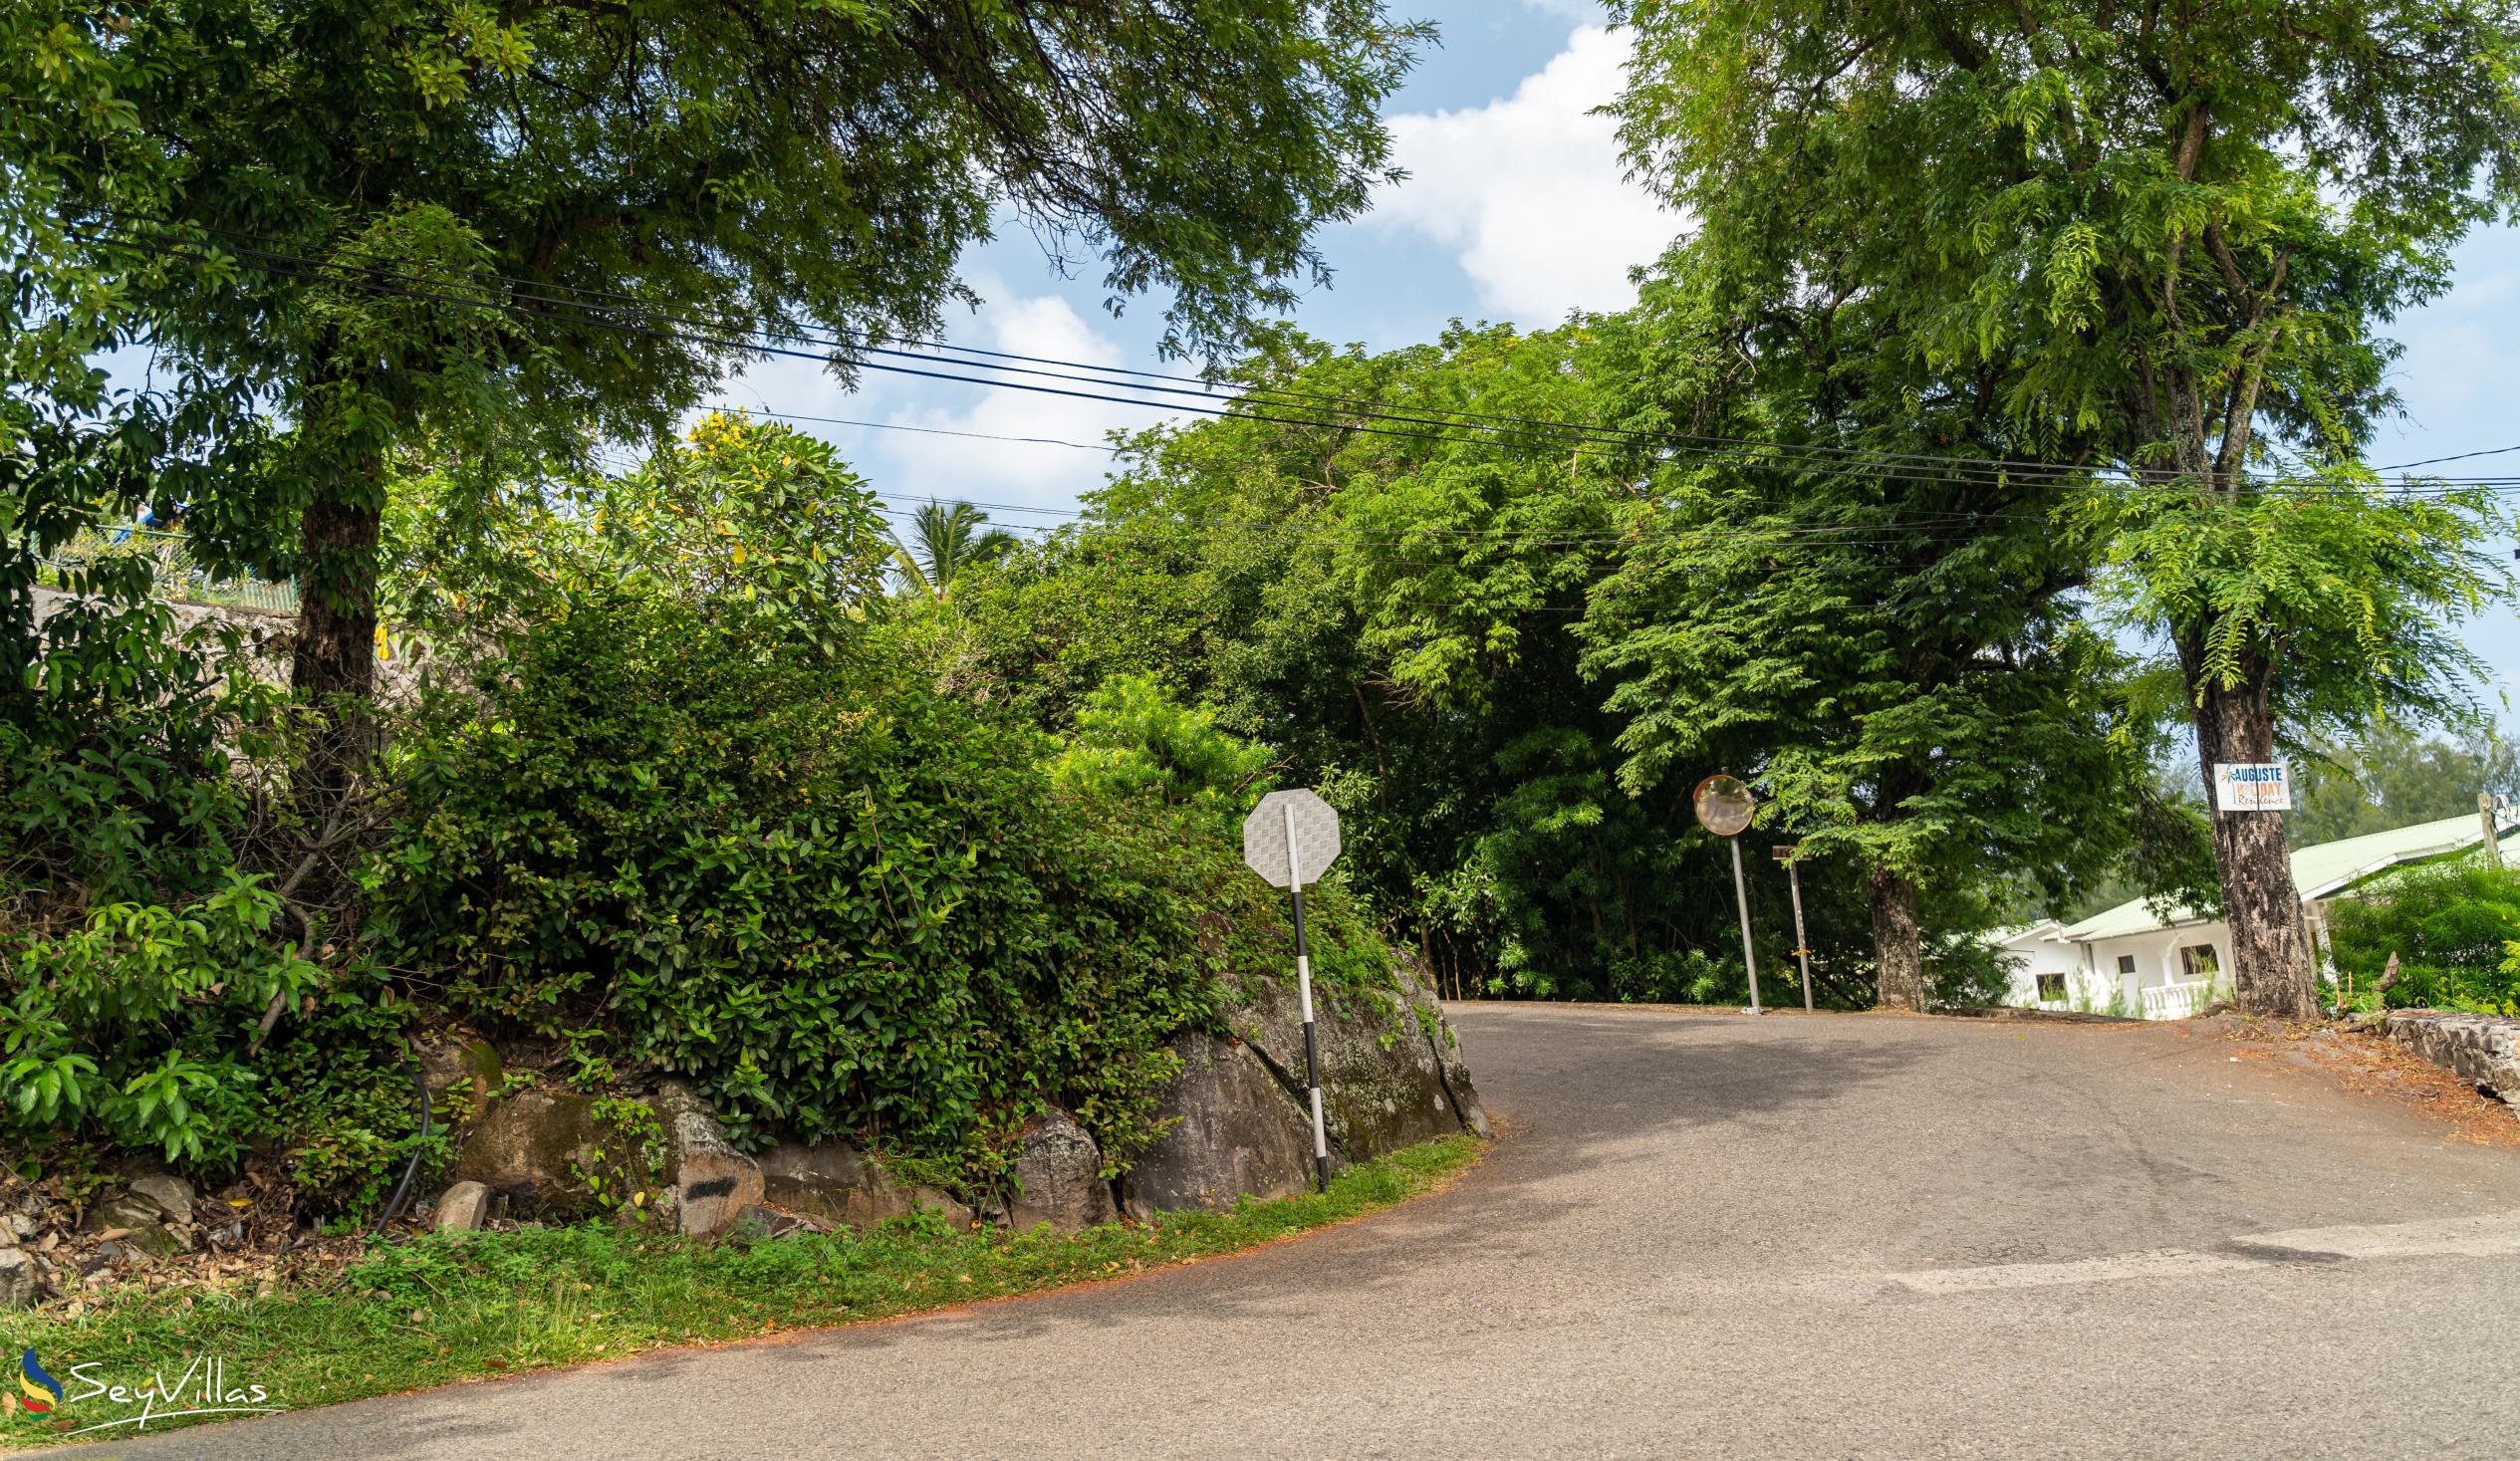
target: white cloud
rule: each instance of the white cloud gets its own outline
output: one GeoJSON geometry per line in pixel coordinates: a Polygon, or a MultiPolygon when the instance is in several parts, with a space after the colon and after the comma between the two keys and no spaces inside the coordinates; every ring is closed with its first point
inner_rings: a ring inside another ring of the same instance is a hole
{"type": "Polygon", "coordinates": [[[1369,222],[1386,229],[1412,229],[1453,250],[1488,308],[1531,327],[1554,324],[1571,309],[1623,309],[1637,298],[1627,271],[1658,256],[1681,229],[1683,220],[1625,177],[1612,119],[1591,114],[1620,92],[1629,45],[1626,34],[1592,25],[1575,31],[1564,51],[1519,85],[1513,95],[1476,108],[1390,118],[1397,162],[1412,175],[1380,196],[1369,222]]]}
{"type": "MultiPolygon", "coordinates": [[[[1039,375],[1008,374],[1003,378],[1042,388],[979,390],[960,406],[925,404],[892,411],[884,418],[899,425],[976,434],[972,437],[900,434],[892,445],[894,456],[917,466],[900,477],[899,490],[1026,505],[1063,505],[1101,482],[1111,459],[1107,453],[1043,445],[1034,440],[989,440],[976,437],[1041,438],[1099,445],[1110,428],[1137,428],[1164,418],[1165,412],[1087,397],[1141,393],[1124,377],[1101,383],[1039,375]]],[[[1122,349],[1093,328],[1065,299],[1046,297],[1020,298],[984,309],[958,341],[1009,354],[1106,367],[1125,365],[1122,349]]],[[[1090,373],[1059,365],[1001,362],[1002,365],[1073,375],[1090,373]]],[[[968,387],[942,386],[945,391],[967,391],[968,387]]]]}

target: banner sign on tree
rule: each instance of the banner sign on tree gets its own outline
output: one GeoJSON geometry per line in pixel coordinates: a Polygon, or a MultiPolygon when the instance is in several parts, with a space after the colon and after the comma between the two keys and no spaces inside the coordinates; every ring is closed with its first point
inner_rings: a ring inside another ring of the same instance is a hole
{"type": "Polygon", "coordinates": [[[2293,805],[2288,770],[2284,765],[2272,763],[2215,763],[2215,810],[2226,812],[2264,812],[2291,811],[2293,805]]]}

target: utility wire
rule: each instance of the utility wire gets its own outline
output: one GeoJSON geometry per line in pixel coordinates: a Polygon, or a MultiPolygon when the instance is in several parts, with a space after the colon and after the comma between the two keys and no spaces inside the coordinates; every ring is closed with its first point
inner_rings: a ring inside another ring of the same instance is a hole
{"type": "Polygon", "coordinates": [[[2510,446],[2472,451],[2433,457],[2373,469],[2377,472],[2402,471],[2410,468],[2489,456],[2520,452],[2520,443],[2510,446]]]}
{"type": "MultiPolygon", "coordinates": [[[[909,336],[871,334],[858,344],[799,331],[784,337],[796,343],[841,352],[857,349],[903,359],[925,360],[940,354],[1055,367],[1051,370],[983,366],[969,362],[944,362],[970,368],[999,368],[1015,373],[1098,383],[1112,375],[1190,387],[1168,393],[1230,399],[1259,396],[1315,402],[1367,411],[1414,411],[1469,421],[1502,423],[1632,442],[1692,442],[1877,462],[1935,463],[1967,468],[2012,468],[2030,472],[2090,472],[2095,468],[2027,459],[1896,452],[1819,443],[1781,443],[1750,438],[1579,424],[1539,417],[1444,406],[1401,407],[1363,398],[1249,381],[1221,390],[1213,379],[986,349],[909,336]]],[[[654,305],[636,296],[483,270],[456,271],[464,277],[486,279],[524,290],[606,300],[652,313],[654,305]]],[[[2519,445],[2430,458],[2372,469],[2382,472],[2520,451],[2519,445]]],[[[266,243],[291,243],[286,237],[192,224],[206,233],[266,243]]],[[[882,429],[930,430],[940,434],[988,435],[833,418],[795,417],[882,429]]],[[[695,324],[728,335],[750,335],[749,321],[733,327],[666,315],[674,323],[695,324]]],[[[996,437],[1099,450],[1119,449],[1043,438],[996,437]]],[[[2174,481],[2178,474],[2166,470],[2135,468],[2131,472],[2174,481]]]]}
{"type": "MultiPolygon", "coordinates": [[[[579,294],[573,287],[529,285],[535,292],[510,301],[427,293],[345,277],[361,275],[443,286],[445,280],[406,269],[378,269],[336,264],[296,255],[242,247],[235,252],[271,261],[265,272],[312,281],[339,283],[378,293],[486,309],[514,311],[563,325],[578,325],[678,340],[746,353],[824,360],[831,358],[766,343],[748,336],[740,339],[718,334],[694,335],[606,318],[575,298],[555,297],[546,291],[559,287],[566,296],[579,294]],[[576,311],[564,316],[540,305],[576,311]]],[[[1803,448],[1784,443],[1747,442],[1750,452],[1693,451],[1692,456],[1773,470],[1793,468],[1840,471],[1881,481],[1965,486],[1990,486],[2046,480],[2077,487],[2127,491],[2165,490],[2200,493],[2196,487],[2148,488],[2141,483],[2092,480],[2093,469],[2063,464],[2025,464],[2021,470],[1991,469],[1983,458],[1927,458],[1921,454],[1878,453],[1814,460],[1803,448]],[[1935,475],[1888,469],[1923,459],[1946,462],[1945,470],[1935,475]]],[[[1346,412],[1437,430],[1397,430],[1354,421],[1261,413],[1240,403],[1249,397],[1227,397],[1224,405],[1155,401],[1134,396],[979,377],[861,360],[860,367],[994,388],[1014,389],[1221,417],[1238,417],[1272,423],[1343,430],[1422,440],[1458,441],[1463,438],[1438,434],[1441,429],[1472,430],[1491,438],[1512,439],[1527,432],[1384,410],[1346,412]]],[[[1607,442],[1591,434],[1596,428],[1531,419],[1551,444],[1635,445],[1631,441],[1607,442]]],[[[2250,491],[2294,490],[2303,495],[2359,495],[2363,489],[2314,489],[2260,481],[2250,491]]],[[[2511,478],[2465,484],[2500,487],[2511,478]]],[[[179,242],[172,249],[179,251],[200,247],[179,242]]],[[[1103,383],[1066,375],[1079,383],[1103,383]]],[[[1272,410],[1290,408],[1272,400],[1272,410]]],[[[1856,450],[1849,448],[1820,448],[1832,452],[1856,450]]],[[[884,351],[888,356],[903,357],[904,352],[884,351]]],[[[1058,442],[1080,448],[1082,443],[1058,442]]]]}
{"type": "MultiPolygon", "coordinates": [[[[2086,472],[2087,468],[2032,460],[1893,452],[1817,443],[1792,444],[1744,438],[1587,425],[1544,418],[1443,406],[1403,407],[1362,398],[1248,381],[1227,390],[1198,377],[989,350],[918,338],[870,334],[859,343],[797,331],[770,334],[772,339],[838,353],[862,350],[901,359],[926,360],[938,353],[1061,367],[1060,371],[984,365],[972,361],[945,360],[940,363],[1105,385],[1116,375],[1187,386],[1181,391],[1158,385],[1139,388],[1225,400],[1258,397],[1342,407],[1349,413],[1442,425],[1482,422],[1536,428],[1566,439],[1582,438],[1632,446],[1641,442],[1701,443],[1811,456],[1941,464],[1969,468],[2015,468],[2035,472],[2086,472]]],[[[656,315],[654,303],[630,295],[481,270],[463,270],[454,275],[511,285],[527,298],[550,303],[574,303],[585,297],[605,300],[656,315]]],[[[689,316],[659,315],[663,320],[731,337],[748,337],[754,332],[749,321],[731,325],[694,320],[689,316]]],[[[283,244],[293,242],[280,236],[191,225],[224,237],[283,244]]],[[[321,267],[350,268],[301,255],[240,250],[321,267]]],[[[361,270],[396,274],[403,278],[420,277],[407,270],[361,270]]],[[[1157,409],[1167,403],[1132,400],[1157,409]]]]}

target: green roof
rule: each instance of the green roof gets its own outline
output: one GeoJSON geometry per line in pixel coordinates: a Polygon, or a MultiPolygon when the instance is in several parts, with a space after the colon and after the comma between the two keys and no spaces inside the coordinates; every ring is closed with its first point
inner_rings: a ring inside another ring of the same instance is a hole
{"type": "MultiPolygon", "coordinates": [[[[2293,876],[2300,895],[2305,900],[2327,897],[2391,866],[2420,860],[2477,845],[2483,840],[2479,815],[2471,813],[2434,822],[2304,848],[2291,853],[2293,876]]],[[[2063,929],[2056,937],[2059,941],[2088,942],[2207,921],[2184,904],[2171,909],[2168,919],[2156,915],[2144,899],[2139,898],[2106,910],[2063,929]]],[[[2520,851],[2520,827],[2500,833],[2507,862],[2520,851]]]]}

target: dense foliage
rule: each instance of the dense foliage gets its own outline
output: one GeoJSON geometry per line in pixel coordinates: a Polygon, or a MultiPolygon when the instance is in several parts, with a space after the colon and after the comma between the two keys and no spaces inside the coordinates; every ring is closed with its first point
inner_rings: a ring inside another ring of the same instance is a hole
{"type": "MultiPolygon", "coordinates": [[[[1152,1137],[1151,1100],[1176,1064],[1161,1043],[1214,1014],[1237,953],[1252,968],[1280,924],[1262,885],[1240,872],[1233,836],[1264,756],[1139,682],[1116,682],[1093,698],[1068,745],[936,687],[901,663],[896,615],[916,609],[876,592],[891,544],[862,487],[813,439],[715,416],[642,472],[610,486],[578,549],[536,544],[547,570],[524,627],[469,683],[437,693],[399,737],[389,765],[408,810],[363,873],[376,956],[428,985],[445,1010],[501,1034],[599,1038],[616,1068],[691,1075],[744,1142],[844,1134],[896,1154],[943,1160],[959,1181],[985,1185],[1019,1127],[1048,1100],[1070,1106],[1118,1165],[1152,1137]]],[[[1354,960],[1381,946],[1333,896],[1331,943],[1354,960]]]]}
{"type": "Polygon", "coordinates": [[[1656,450],[1656,432],[1803,418],[1812,402],[1788,379],[1761,394],[1726,378],[1747,350],[1704,311],[1683,258],[1638,311],[1540,333],[1458,329],[1438,344],[1371,357],[1280,334],[1241,376],[1254,415],[1144,435],[1083,525],[975,580],[937,620],[944,678],[1062,727],[1112,674],[1145,674],[1283,757],[1285,779],[1317,787],[1349,817],[1347,863],[1400,939],[1419,946],[1447,990],[1701,1003],[1746,998],[1727,852],[1694,824],[1690,790],[1717,769],[1753,776],[1768,805],[1752,838],[1753,909],[1769,999],[1791,999],[1792,917],[1768,846],[1795,841],[1824,1000],[1871,1004],[1885,947],[1901,959],[1905,1000],[1962,996],[1964,934],[2016,909],[2070,895],[2136,841],[2142,800],[2095,790],[2140,781],[2146,738],[2126,716],[2112,655],[2073,625],[2074,567],[2033,497],[1918,537],[1901,532],[1917,509],[1881,482],[1656,450]],[[1613,421],[1640,440],[1565,442],[1512,421],[1613,421]],[[1887,932],[1874,914],[1884,880],[1902,889],[1887,932]],[[1388,415],[1350,414],[1312,402],[1369,400],[1388,415]]]}
{"type": "MultiPolygon", "coordinates": [[[[2450,248],[2470,227],[2520,205],[2520,24],[2503,0],[2389,0],[2353,5],[2095,6],[2063,0],[1935,5],[1928,16],[1885,0],[1816,8],[1793,0],[1643,0],[1620,8],[1638,37],[1620,114],[1632,160],[1692,215],[1715,289],[1752,313],[1819,325],[1821,341],[1851,317],[1893,368],[1867,397],[1881,418],[1923,404],[1962,407],[2009,446],[2012,471],[1980,474],[1978,488],[2068,487],[2105,596],[2172,651],[2204,765],[2271,760],[2279,728],[2353,724],[2383,708],[2433,714],[2456,702],[2470,659],[2449,624],[2508,587],[2502,569],[2478,552],[2502,519],[2490,492],[2388,493],[2361,461],[2374,424],[2394,407],[2381,325],[2446,285],[2450,248]]],[[[2279,818],[2215,813],[2211,825],[2241,1003],[2262,1013],[2308,1016],[2313,986],[2279,818]]]]}
{"type": "Polygon", "coordinates": [[[2512,942],[2520,939],[2520,869],[2488,867],[2479,856],[2468,855],[2401,870],[2329,905],[2328,918],[2337,968],[2350,975],[2357,995],[2368,1000],[2393,953],[2398,958],[2398,981],[2379,998],[2387,1008],[2424,1006],[2520,1016],[2520,958],[2512,957],[2512,942]]]}
{"type": "Polygon", "coordinates": [[[482,4],[466,0],[202,0],[182,5],[34,0],[0,14],[0,227],[20,271],[21,351],[60,365],[143,340],[176,389],[173,410],[135,399],[74,429],[157,456],[244,439],[266,448],[255,470],[200,475],[187,502],[205,544],[294,571],[305,597],[294,674],[301,690],[367,692],[379,527],[394,451],[424,444],[477,463],[499,442],[575,456],[593,428],[653,429],[673,419],[763,336],[839,331],[844,363],[872,342],[933,334],[947,305],[974,298],[958,276],[961,253],[1007,218],[1033,228],[1052,250],[1099,253],[1113,300],[1164,292],[1173,346],[1221,347],[1256,308],[1284,308],[1321,268],[1309,238],[1318,224],[1355,214],[1389,171],[1379,109],[1423,33],[1363,0],[1172,5],[1114,0],[1044,9],[980,0],[913,6],[808,0],[482,4]],[[287,430],[256,424],[274,406],[287,430]]]}
{"type": "MultiPolygon", "coordinates": [[[[366,1205],[413,1139],[403,1031],[460,1019],[504,1038],[559,1038],[618,1076],[693,1076],[747,1142],[844,1133],[979,1192],[991,1184],[1024,1120],[1053,1099],[1071,1107],[1120,1165],[1153,1136],[1151,1098],[1174,1067],[1167,1038],[1210,1021],[1233,979],[1280,968],[1287,933],[1275,900],[1239,867],[1235,837],[1270,757],[1144,681],[1117,678],[1091,695],[1066,740],[932,684],[905,656],[923,601],[884,596],[892,545],[865,487],[814,438],[716,415],[634,473],[524,489],[480,537],[450,541],[449,522],[478,523],[478,498],[409,480],[393,523],[394,597],[434,640],[415,704],[389,711],[390,749],[359,820],[310,831],[287,783],[295,715],[234,631],[205,645],[172,637],[164,605],[122,611],[80,599],[49,620],[40,670],[0,700],[1,808],[10,820],[0,1120],[50,1161],[77,1161],[82,1142],[152,1147],[189,1170],[223,1171],[260,1149],[326,1201],[366,1205]]],[[[1385,950],[1357,903],[1335,884],[1315,904],[1322,978],[1386,984],[1385,950]]]]}
{"type": "Polygon", "coordinates": [[[330,958],[338,925],[315,894],[304,835],[276,788],[289,722],[237,630],[177,632],[170,609],[112,577],[135,568],[127,561],[97,566],[40,625],[34,663],[0,686],[0,1146],[45,1160],[73,1160],[99,1142],[139,1149],[201,1169],[231,1167],[249,1142],[282,1134],[309,1189],[364,1201],[406,1145],[410,1108],[399,1035],[408,1013],[360,961],[330,958]],[[311,1010],[273,1034],[278,1015],[311,1010]]]}

